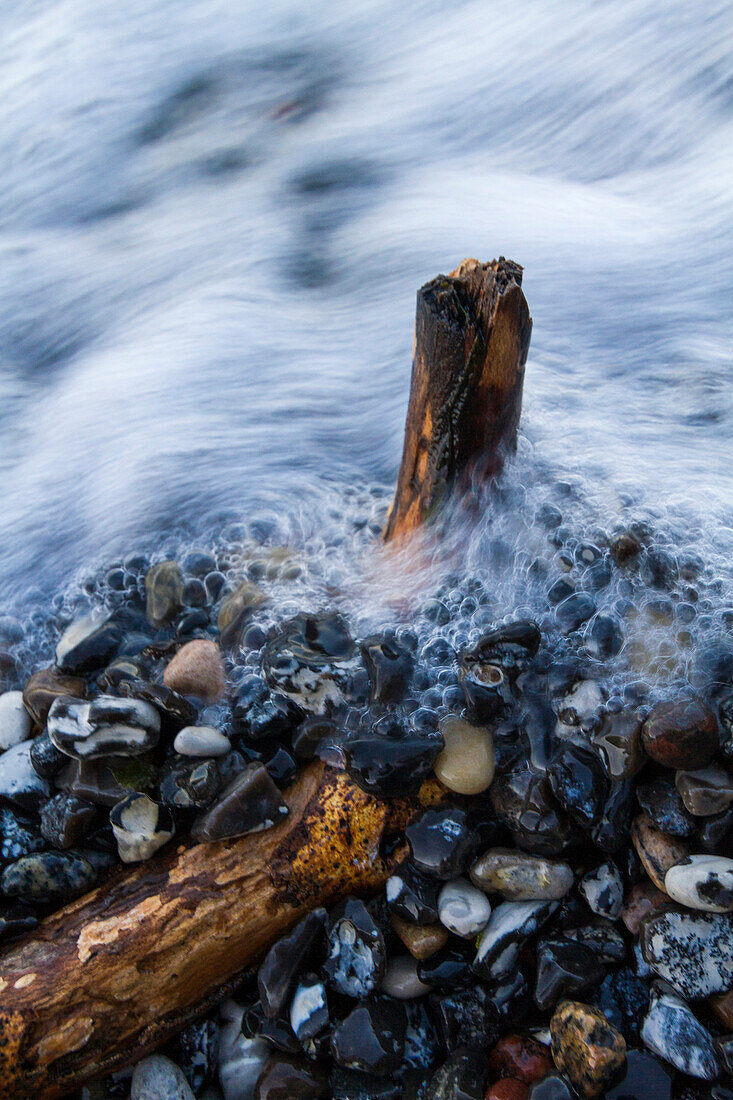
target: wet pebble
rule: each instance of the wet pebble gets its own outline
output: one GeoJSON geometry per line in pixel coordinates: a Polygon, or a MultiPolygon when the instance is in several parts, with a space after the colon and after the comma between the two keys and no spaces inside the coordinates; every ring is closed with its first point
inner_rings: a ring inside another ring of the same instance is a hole
{"type": "Polygon", "coordinates": [[[491,907],[486,895],[474,887],[464,879],[458,878],[444,885],[438,897],[438,910],[441,923],[451,932],[463,938],[473,938],[487,926],[491,913],[491,907]]]}
{"type": "Polygon", "coordinates": [[[280,938],[269,950],[259,969],[257,977],[260,1000],[266,1015],[270,1018],[276,1018],[284,1007],[295,985],[298,973],[325,927],[326,911],[320,907],[308,913],[287,935],[280,938]]]}
{"type": "Polygon", "coordinates": [[[403,1057],[406,1021],[403,1008],[391,998],[377,997],[360,1004],[335,1027],[332,1033],[330,1043],[334,1059],[342,1067],[380,1075],[392,1073],[399,1069],[403,1057]]]}
{"type": "Polygon", "coordinates": [[[519,902],[504,902],[493,909],[488,924],[479,938],[477,954],[473,965],[476,972],[483,977],[495,980],[511,972],[515,965],[521,948],[526,939],[535,933],[554,911],[558,903],[542,901],[523,901],[519,902]]]}
{"type": "Polygon", "coordinates": [[[383,935],[362,901],[355,898],[347,898],[330,914],[328,937],[328,956],[322,968],[329,986],[343,995],[362,999],[378,987],[384,974],[386,962],[386,953],[383,935]]]}
{"type": "Polygon", "coordinates": [[[665,877],[668,870],[686,858],[690,854],[687,846],[680,841],[668,836],[655,827],[647,815],[642,814],[635,819],[632,826],[631,836],[634,847],[647,873],[654,884],[661,891],[665,891],[665,877]]]}
{"type": "Polygon", "coordinates": [[[556,1005],[562,997],[584,995],[603,979],[605,970],[597,952],[585,944],[560,937],[540,941],[537,948],[534,996],[535,1003],[542,1012],[556,1005]]]}
{"type": "Polygon", "coordinates": [[[449,790],[462,795],[475,795],[484,791],[490,786],[494,776],[495,760],[492,734],[487,728],[475,726],[461,718],[450,716],[441,722],[440,730],[445,746],[434,762],[433,769],[437,777],[449,790]]]}
{"type": "Polygon", "coordinates": [[[96,870],[87,859],[75,853],[44,852],[23,857],[5,868],[0,881],[4,895],[27,901],[45,904],[69,900],[93,886],[97,876],[96,870]]]}
{"type": "Polygon", "coordinates": [[[102,695],[88,703],[65,697],[56,698],[49,711],[47,729],[51,741],[60,751],[78,759],[92,759],[114,755],[133,756],[146,753],[157,745],[161,725],[159,714],[153,706],[143,700],[118,698],[113,696],[102,695]]]}
{"type": "Polygon", "coordinates": [[[120,859],[125,863],[140,862],[148,859],[174,836],[175,829],[172,817],[168,809],[152,800],[149,795],[133,792],[114,806],[110,812],[110,821],[117,844],[120,859]]]}
{"type": "Polygon", "coordinates": [[[665,1061],[688,1076],[709,1081],[714,1080],[720,1075],[721,1068],[710,1032],[700,1023],[687,1003],[665,983],[654,982],[652,989],[649,1009],[644,1019],[641,1036],[645,1046],[665,1061]]]}
{"type": "Polygon", "coordinates": [[[391,924],[393,929],[412,956],[417,960],[421,961],[429,958],[444,947],[448,939],[448,930],[440,924],[425,925],[421,926],[407,921],[400,917],[395,913],[391,914],[391,924]]]}
{"type": "Polygon", "coordinates": [[[324,1070],[303,1058],[297,1058],[281,1053],[274,1053],[268,1060],[258,1080],[254,1093],[253,1100],[317,1100],[328,1096],[327,1080],[324,1070]]]}
{"type": "Polygon", "coordinates": [[[0,751],[3,751],[26,740],[30,737],[31,725],[31,717],[26,708],[23,701],[23,695],[21,691],[11,691],[0,694],[0,751]]]}
{"type": "Polygon", "coordinates": [[[55,699],[61,696],[69,696],[83,699],[87,696],[86,681],[82,678],[63,673],[55,667],[38,670],[30,676],[23,690],[23,702],[39,727],[45,726],[49,710],[55,699]]]}
{"type": "Polygon", "coordinates": [[[56,647],[56,665],[61,673],[85,674],[104,667],[115,655],[121,643],[123,634],[121,627],[111,620],[109,613],[102,611],[96,611],[72,623],[63,634],[56,647]]]}
{"type": "Polygon", "coordinates": [[[470,875],[472,882],[487,893],[498,893],[509,901],[556,900],[565,896],[573,886],[574,876],[569,864],[532,855],[516,850],[497,848],[491,849],[472,865],[470,875]]]}
{"type": "Polygon", "coordinates": [[[719,740],[715,715],[701,700],[692,699],[658,704],[644,723],[642,730],[642,742],[647,755],[660,764],[677,770],[694,771],[704,767],[712,761],[719,748],[719,740]]]}
{"type": "Polygon", "coordinates": [[[623,905],[624,897],[623,882],[619,869],[613,861],[607,861],[583,876],[579,883],[579,891],[592,911],[599,916],[615,919],[620,915],[623,905]]]}
{"type": "Polygon", "coordinates": [[[557,1068],[568,1077],[573,1086],[582,1096],[591,1098],[602,1095],[622,1072],[626,1056],[626,1043],[619,1031],[611,1025],[599,1010],[577,1001],[565,1001],[559,1005],[551,1020],[552,1054],[557,1068]]]}
{"type": "Polygon", "coordinates": [[[678,771],[674,782],[688,812],[694,816],[708,817],[723,812],[733,803],[733,775],[725,769],[716,764],[694,771],[678,771]]]}
{"type": "Polygon", "coordinates": [[[189,726],[179,731],[175,738],[173,746],[176,752],[182,755],[192,757],[214,757],[223,756],[231,751],[231,743],[226,735],[211,727],[205,726],[189,726]]]}
{"type": "Polygon", "coordinates": [[[466,810],[456,807],[426,810],[405,828],[405,835],[410,845],[412,862],[421,872],[441,878],[449,878],[460,874],[465,868],[470,852],[472,840],[466,810]]]}
{"type": "Polygon", "coordinates": [[[590,828],[598,822],[603,811],[608,788],[608,782],[599,756],[594,752],[580,745],[565,743],[554,755],[548,769],[548,776],[553,795],[571,817],[582,827],[590,828]]]}
{"type": "Polygon", "coordinates": [[[218,645],[213,641],[202,639],[196,639],[181,647],[165,668],[163,679],[164,684],[181,695],[193,695],[207,703],[217,703],[224,695],[226,684],[224,665],[218,645]]]}
{"type": "Polygon", "coordinates": [[[529,1036],[516,1033],[510,1033],[502,1037],[489,1055],[488,1062],[489,1071],[495,1077],[515,1079],[529,1085],[544,1078],[554,1068],[549,1049],[543,1044],[529,1036]]]}
{"type": "Polygon", "coordinates": [[[244,835],[268,829],[281,822],[288,815],[288,807],[262,763],[254,762],[249,764],[233,778],[217,798],[216,802],[195,821],[190,834],[200,841],[210,842],[244,835]]]}
{"type": "Polygon", "coordinates": [[[665,877],[665,889],[671,898],[681,904],[694,909],[710,912],[721,913],[733,910],[733,859],[715,855],[691,855],[679,864],[669,869],[665,877]]]}
{"type": "Polygon", "coordinates": [[[484,1100],[487,1074],[486,1059],[483,1053],[474,1049],[467,1048],[454,1051],[432,1077],[421,1100],[484,1100]]]}
{"type": "Polygon", "coordinates": [[[438,923],[438,896],[440,884],[413,870],[408,865],[402,865],[387,881],[385,888],[387,902],[392,912],[404,920],[422,926],[438,923]]]}
{"type": "Polygon", "coordinates": [[[670,836],[684,838],[692,836],[695,831],[695,821],[686,809],[679,793],[672,782],[665,778],[658,778],[650,782],[636,785],[636,797],[639,805],[656,827],[670,836]]]}
{"type": "Polygon", "coordinates": [[[588,595],[582,592],[576,592],[568,597],[556,606],[555,615],[559,628],[565,636],[577,630],[595,614],[597,609],[595,601],[588,595]]]}
{"type": "Polygon", "coordinates": [[[409,956],[394,956],[390,958],[387,964],[380,988],[381,992],[399,1000],[407,1000],[423,996],[430,992],[431,987],[423,982],[418,975],[417,960],[409,956]]]}
{"type": "Polygon", "coordinates": [[[641,745],[641,723],[635,713],[629,710],[604,715],[598,730],[594,733],[593,742],[601,754],[607,773],[612,780],[624,779],[637,774],[643,765],[644,757],[641,745]]]}
{"type": "Polygon", "coordinates": [[[10,862],[43,850],[47,844],[39,829],[37,822],[21,816],[15,811],[7,807],[0,807],[0,859],[4,862],[10,862]]]}
{"type": "Polygon", "coordinates": [[[38,775],[31,762],[30,752],[33,742],[25,741],[10,748],[0,755],[0,797],[25,810],[36,810],[50,797],[50,788],[47,780],[38,775]]]}
{"type": "Polygon", "coordinates": [[[70,795],[60,793],[51,798],[41,810],[41,833],[51,846],[58,849],[68,849],[75,845],[90,832],[97,820],[99,810],[94,805],[70,795]]]}
{"type": "Polygon", "coordinates": [[[172,561],[163,561],[151,567],[145,576],[146,616],[151,625],[157,628],[164,626],[172,621],[183,607],[184,593],[184,577],[178,565],[172,561]]]}
{"type": "Polygon", "coordinates": [[[733,915],[668,910],[649,915],[642,920],[640,928],[640,941],[644,959],[660,977],[668,981],[682,996],[693,999],[725,991],[733,986],[733,915]]]}
{"type": "Polygon", "coordinates": [[[319,977],[310,974],[299,981],[290,1003],[289,1018],[291,1027],[298,1041],[303,1044],[321,1033],[329,1024],[329,1012],[325,986],[319,977]]]}

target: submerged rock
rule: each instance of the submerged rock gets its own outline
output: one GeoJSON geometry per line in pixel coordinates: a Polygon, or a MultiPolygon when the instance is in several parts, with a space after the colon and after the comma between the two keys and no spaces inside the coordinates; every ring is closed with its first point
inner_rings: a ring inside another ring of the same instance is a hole
{"type": "Polygon", "coordinates": [[[121,643],[123,635],[122,628],[111,620],[109,613],[102,611],[96,611],[70,624],[56,646],[56,664],[61,673],[84,674],[104,667],[115,655],[121,643]]]}
{"type": "Polygon", "coordinates": [[[293,698],[307,710],[322,714],[333,704],[342,702],[346,678],[357,652],[355,645],[343,619],[335,614],[316,616],[300,614],[287,623],[265,646],[262,662],[265,678],[269,686],[293,698]]]}
{"type": "Polygon", "coordinates": [[[146,616],[151,625],[158,628],[170,623],[178,614],[183,606],[185,584],[183,575],[178,565],[172,561],[163,561],[150,568],[145,577],[146,605],[146,616]]]}
{"type": "Polygon", "coordinates": [[[220,795],[214,805],[195,821],[190,834],[200,841],[214,841],[241,836],[270,828],[282,821],[288,814],[288,807],[262,763],[252,762],[236,775],[220,795]]]}
{"type": "Polygon", "coordinates": [[[375,635],[364,639],[360,646],[361,655],[370,680],[370,698],[373,703],[386,704],[397,703],[404,697],[412,676],[414,665],[414,659],[411,652],[390,635],[380,636],[375,635]]]}

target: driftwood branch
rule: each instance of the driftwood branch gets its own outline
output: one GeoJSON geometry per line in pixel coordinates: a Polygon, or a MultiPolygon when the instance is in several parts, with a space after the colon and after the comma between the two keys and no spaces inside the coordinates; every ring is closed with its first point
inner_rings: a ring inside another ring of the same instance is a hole
{"type": "MultiPolygon", "coordinates": [[[[443,796],[437,782],[427,783],[416,801],[389,803],[361,791],[345,773],[316,764],[309,766],[286,795],[290,813],[282,824],[266,832],[212,845],[180,845],[167,855],[119,872],[95,890],[44,920],[35,930],[0,954],[0,1100],[59,1097],[104,1073],[123,1066],[156,1047],[219,999],[230,984],[307,911],[351,894],[378,891],[405,850],[399,843],[387,863],[381,856],[383,836],[400,831],[414,811],[443,796]]],[[[397,538],[416,528],[436,506],[448,488],[470,470],[493,475],[514,443],[531,322],[521,287],[521,268],[504,259],[485,266],[469,259],[450,276],[431,281],[419,292],[412,383],[402,467],[385,537],[397,538]]]]}
{"type": "Polygon", "coordinates": [[[522,267],[502,258],[486,264],[467,258],[448,276],[438,276],[418,290],[412,374],[402,460],[395,495],[384,532],[385,541],[404,538],[432,515],[451,489],[474,476],[482,480],[499,474],[505,456],[514,450],[521,409],[523,380],[532,324],[527,304],[521,289],[522,267]]]}

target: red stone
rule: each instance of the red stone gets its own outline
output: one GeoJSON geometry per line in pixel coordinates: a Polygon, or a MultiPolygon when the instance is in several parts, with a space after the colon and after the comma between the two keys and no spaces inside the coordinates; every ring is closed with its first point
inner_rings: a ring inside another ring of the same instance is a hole
{"type": "Polygon", "coordinates": [[[651,758],[662,765],[679,770],[698,770],[711,762],[719,749],[719,738],[715,714],[700,700],[692,699],[657,704],[642,728],[642,741],[644,749],[651,758]]]}
{"type": "Polygon", "coordinates": [[[485,1100],[526,1100],[529,1090],[529,1086],[520,1081],[508,1078],[504,1078],[491,1085],[485,1095],[485,1100]]]}
{"type": "Polygon", "coordinates": [[[529,1085],[546,1077],[555,1067],[548,1048],[530,1037],[516,1033],[510,1033],[502,1038],[492,1050],[488,1058],[489,1069],[492,1076],[511,1079],[529,1085]]]}

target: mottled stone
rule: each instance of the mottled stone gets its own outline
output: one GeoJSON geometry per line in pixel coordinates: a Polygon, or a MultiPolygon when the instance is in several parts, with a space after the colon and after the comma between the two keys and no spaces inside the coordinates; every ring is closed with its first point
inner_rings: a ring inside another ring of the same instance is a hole
{"type": "Polygon", "coordinates": [[[642,1027],[641,1036],[646,1047],[665,1061],[689,1076],[705,1080],[713,1080],[720,1075],[720,1067],[712,1037],[705,1027],[699,1022],[690,1008],[679,996],[664,983],[654,982],[652,989],[650,1005],[642,1027]]]}
{"type": "Polygon", "coordinates": [[[67,900],[94,886],[97,874],[88,860],[75,853],[44,852],[23,857],[5,868],[0,879],[4,895],[27,901],[45,904],[67,900]]]}
{"type": "Polygon", "coordinates": [[[131,1085],[130,1100],[195,1100],[194,1095],[181,1069],[165,1056],[158,1054],[153,1054],[139,1061],[133,1071],[131,1085]]]}
{"type": "Polygon", "coordinates": [[[32,765],[30,757],[32,741],[25,741],[10,748],[0,755],[0,797],[12,803],[22,809],[35,810],[50,796],[50,788],[47,780],[38,775],[32,765]]]}
{"type": "Polygon", "coordinates": [[[681,904],[697,910],[720,913],[733,910],[733,859],[715,855],[704,854],[691,856],[668,870],[665,879],[665,888],[670,897],[681,904]]]}
{"type": "Polygon", "coordinates": [[[644,762],[644,755],[641,746],[641,723],[634,711],[622,711],[618,713],[609,713],[604,716],[599,729],[594,733],[593,742],[601,754],[608,776],[614,780],[627,778],[638,773],[644,762]]]}
{"type": "Polygon", "coordinates": [[[189,726],[179,731],[174,741],[174,748],[177,753],[191,757],[214,757],[223,756],[231,751],[231,744],[227,736],[214,728],[206,726],[189,726]]]}
{"type": "Polygon", "coordinates": [[[449,934],[446,928],[440,924],[418,925],[407,921],[392,912],[390,920],[393,929],[413,957],[421,961],[430,958],[444,947],[448,939],[449,934]]]}
{"type": "Polygon", "coordinates": [[[516,1033],[509,1033],[500,1040],[489,1055],[488,1064],[490,1074],[496,1077],[515,1079],[529,1085],[545,1077],[554,1068],[549,1049],[543,1044],[538,1042],[530,1036],[516,1033]]]}
{"type": "Polygon", "coordinates": [[[438,910],[441,923],[451,932],[463,938],[473,938],[484,929],[491,915],[491,907],[484,893],[472,886],[464,879],[458,878],[444,885],[438,897],[438,910]]]}
{"type": "Polygon", "coordinates": [[[685,808],[682,798],[671,780],[664,778],[659,778],[647,783],[637,785],[636,795],[639,805],[656,827],[670,836],[684,838],[692,836],[695,831],[695,821],[685,808]]]}
{"type": "Polygon", "coordinates": [[[695,771],[678,771],[675,782],[686,808],[692,815],[706,817],[724,812],[733,801],[733,774],[718,765],[712,765],[695,771]]]}
{"type": "Polygon", "coordinates": [[[36,821],[21,816],[14,810],[7,807],[0,807],[0,859],[4,862],[10,862],[43,850],[47,846],[36,821]]]}
{"type": "Polygon", "coordinates": [[[60,751],[78,759],[91,759],[113,756],[137,756],[148,752],[157,744],[160,731],[160,718],[156,709],[144,700],[124,699],[103,695],[87,703],[68,697],[61,697],[55,700],[50,709],[47,722],[47,731],[52,742],[60,751]]]}
{"type": "Polygon", "coordinates": [[[110,821],[117,844],[120,858],[125,863],[140,862],[148,859],[174,836],[175,829],[172,817],[168,809],[160,805],[144,794],[133,792],[113,807],[110,813],[110,821]]]}
{"type": "Polygon", "coordinates": [[[329,986],[345,996],[364,998],[378,987],[383,977],[386,963],[386,953],[383,935],[362,901],[355,898],[347,898],[332,911],[329,921],[328,944],[328,956],[322,968],[329,986]]]}
{"type": "Polygon", "coordinates": [[[665,877],[668,869],[689,856],[689,849],[683,843],[668,836],[655,827],[646,815],[642,814],[634,820],[631,834],[633,845],[647,873],[654,884],[660,890],[665,891],[665,877]]]}
{"type": "Polygon", "coordinates": [[[216,703],[223,697],[226,687],[226,681],[224,665],[218,645],[214,641],[203,639],[196,639],[182,646],[165,668],[163,679],[164,684],[181,695],[193,695],[207,703],[216,703]]]}
{"type": "Polygon", "coordinates": [[[441,722],[440,731],[445,745],[432,766],[436,776],[449,790],[462,795],[475,795],[484,791],[490,786],[494,776],[495,760],[492,734],[487,728],[475,726],[460,718],[448,716],[441,722]]]}
{"type": "Polygon", "coordinates": [[[719,739],[715,714],[699,699],[690,699],[657,704],[642,728],[642,742],[647,755],[657,762],[675,770],[694,771],[704,767],[712,761],[719,748],[719,739]]]}
{"type": "Polygon", "coordinates": [[[90,832],[96,822],[98,812],[95,806],[72,795],[60,793],[49,800],[41,810],[41,834],[54,848],[61,849],[71,848],[90,832]]]}
{"type": "Polygon", "coordinates": [[[151,567],[145,577],[146,603],[146,616],[151,625],[157,628],[167,625],[177,616],[183,606],[184,592],[184,577],[178,565],[172,561],[163,561],[151,567]]]}
{"type": "Polygon", "coordinates": [[[0,751],[3,751],[28,739],[31,731],[31,717],[23,702],[23,695],[21,691],[11,691],[0,694],[0,751]]]}
{"type": "Polygon", "coordinates": [[[208,1018],[195,1021],[184,1028],[178,1036],[177,1061],[194,1093],[200,1094],[205,1084],[212,1080],[217,1068],[219,1052],[219,1030],[216,1020],[208,1018]]]}
{"type": "Polygon", "coordinates": [[[618,868],[613,861],[607,861],[584,875],[579,884],[579,891],[586,901],[592,911],[599,916],[615,919],[620,915],[624,900],[623,893],[623,881],[618,868]]]}
{"type": "Polygon", "coordinates": [[[288,807],[262,763],[252,762],[233,778],[211,807],[195,821],[190,834],[200,841],[215,841],[261,831],[273,827],[288,815],[288,807]]]}
{"type": "Polygon", "coordinates": [[[621,1034],[607,1020],[599,1010],[577,1001],[564,1001],[558,1007],[551,1020],[552,1052],[555,1063],[559,1070],[567,1076],[577,1091],[584,1097],[596,1097],[602,1095],[622,1071],[626,1056],[626,1043],[621,1034]]]}
{"type": "Polygon", "coordinates": [[[556,712],[559,720],[566,725],[577,726],[585,726],[592,723],[605,699],[605,694],[596,680],[580,680],[574,684],[570,691],[566,692],[556,706],[556,712]]]}
{"type": "Polygon", "coordinates": [[[507,901],[557,900],[565,896],[573,886],[574,876],[571,867],[566,863],[503,848],[495,848],[489,850],[473,864],[470,873],[471,880],[478,887],[488,893],[500,893],[507,901]]]}
{"type": "Polygon", "coordinates": [[[651,915],[642,920],[640,928],[640,942],[644,959],[660,977],[668,981],[683,997],[691,999],[725,991],[733,986],[733,915],[701,913],[668,910],[651,915]]]}
{"type": "Polygon", "coordinates": [[[300,614],[285,624],[268,642],[264,649],[262,663],[266,681],[270,687],[296,700],[304,709],[320,714],[326,713],[332,705],[342,703],[349,674],[354,669],[357,650],[344,621],[337,613],[318,616],[300,614]]]}

